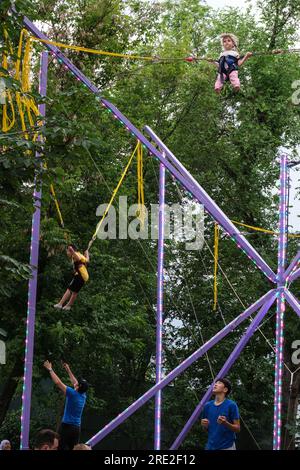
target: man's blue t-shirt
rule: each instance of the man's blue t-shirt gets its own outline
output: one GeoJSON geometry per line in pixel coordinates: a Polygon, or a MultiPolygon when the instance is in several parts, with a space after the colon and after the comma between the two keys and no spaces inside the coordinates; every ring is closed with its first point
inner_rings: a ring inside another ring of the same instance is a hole
{"type": "Polygon", "coordinates": [[[214,400],[209,401],[205,406],[203,410],[202,419],[208,419],[209,423],[208,432],[208,440],[205,449],[208,450],[218,450],[230,448],[236,440],[236,434],[225,426],[217,423],[218,416],[225,416],[228,422],[233,423],[233,421],[239,419],[239,412],[237,404],[233,401],[226,398],[220,405],[216,405],[214,400]]]}
{"type": "Polygon", "coordinates": [[[81,394],[71,387],[66,387],[66,399],[65,403],[64,414],[62,422],[66,424],[70,424],[76,426],[81,426],[81,418],[83,410],[86,400],[86,393],[81,394]]]}

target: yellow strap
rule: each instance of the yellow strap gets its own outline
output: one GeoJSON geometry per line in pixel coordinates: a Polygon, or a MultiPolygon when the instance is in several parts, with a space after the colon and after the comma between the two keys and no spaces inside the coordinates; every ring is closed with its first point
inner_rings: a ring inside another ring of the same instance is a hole
{"type": "MultiPolygon", "coordinates": [[[[234,223],[237,225],[239,225],[253,230],[269,234],[275,235],[279,235],[279,232],[276,232],[258,227],[253,226],[249,225],[233,220],[230,221],[234,223]]],[[[300,235],[294,234],[289,234],[287,235],[291,238],[300,238],[300,235]]]]}
{"type": "Polygon", "coordinates": [[[88,247],[89,250],[97,236],[97,234],[102,224],[102,223],[106,216],[111,206],[120,187],[125,177],[137,150],[138,150],[139,142],[138,142],[126,166],[116,187],[113,192],[109,203],[101,219],[97,225],[96,229],[91,240],[90,241],[88,247]]]}
{"type": "Polygon", "coordinates": [[[62,228],[64,228],[64,223],[60,208],[55,192],[53,184],[50,185],[50,190],[54,200],[55,204],[55,205],[60,222],[62,228]]]}
{"type": "Polygon", "coordinates": [[[145,217],[144,194],[144,189],[143,168],[143,150],[141,142],[138,143],[137,156],[137,168],[138,190],[138,217],[141,222],[141,225],[144,229],[145,217]]]}
{"type": "Polygon", "coordinates": [[[30,92],[31,88],[30,79],[30,58],[31,54],[32,42],[31,37],[27,37],[25,45],[24,53],[23,58],[22,75],[22,79],[21,84],[22,82],[22,88],[23,92],[30,92]]]}
{"type": "MultiPolygon", "coordinates": [[[[22,54],[23,38],[27,33],[26,29],[22,29],[20,35],[17,55],[17,59],[15,67],[15,79],[21,81],[20,77],[21,69],[21,58],[22,54]]],[[[26,131],[26,126],[24,113],[23,106],[23,100],[21,95],[20,92],[16,92],[16,98],[17,106],[20,118],[22,131],[24,132],[24,136],[27,141],[29,137],[27,132],[26,131]]]]}
{"type": "Polygon", "coordinates": [[[27,30],[26,29],[22,29],[20,35],[18,48],[17,57],[15,74],[15,78],[16,80],[20,80],[21,61],[22,53],[23,40],[23,36],[27,34],[27,30]]]}
{"type": "Polygon", "coordinates": [[[12,129],[15,123],[15,111],[12,98],[11,92],[8,90],[6,90],[6,98],[10,106],[11,114],[11,118],[9,117],[8,112],[8,106],[6,102],[3,106],[2,129],[3,132],[7,132],[11,129],[12,129]]]}
{"type": "MultiPolygon", "coordinates": [[[[16,101],[22,129],[25,139],[29,140],[29,136],[26,131],[25,110],[27,115],[29,123],[32,128],[35,124],[35,120],[32,116],[32,110],[36,117],[39,115],[38,109],[31,97],[26,96],[26,93],[29,93],[31,88],[30,81],[30,58],[32,43],[27,31],[23,29],[20,34],[17,56],[15,67],[15,79],[21,81],[21,88],[22,92],[16,92],[16,101]],[[22,62],[22,53],[24,37],[27,37],[25,47],[24,56],[22,62]]],[[[12,97],[8,91],[8,100],[11,106],[12,116],[11,122],[8,125],[7,108],[4,109],[3,118],[3,127],[7,130],[13,127],[15,120],[15,112],[12,97]]],[[[37,141],[38,133],[36,132],[33,137],[33,141],[37,141]]]]}
{"type": "MultiPolygon", "coordinates": [[[[8,106],[6,102],[4,103],[3,107],[2,126],[2,130],[3,132],[7,132],[14,126],[15,122],[15,111],[12,98],[11,92],[8,90],[6,90],[5,94],[10,107],[11,113],[11,118],[9,117],[8,112],[8,106]]],[[[8,60],[6,51],[4,51],[2,55],[2,67],[6,70],[8,75],[8,60]]],[[[7,46],[10,51],[11,55],[13,55],[13,50],[11,45],[9,41],[8,34],[6,29],[4,29],[4,36],[6,43],[7,46]]],[[[1,73],[0,73],[0,75],[5,75],[1,73]]]]}
{"type": "Polygon", "coordinates": [[[217,308],[218,294],[218,284],[217,280],[218,266],[219,243],[219,227],[217,223],[215,223],[214,230],[214,301],[213,308],[214,312],[217,308]]]}
{"type": "Polygon", "coordinates": [[[27,132],[26,131],[27,127],[26,129],[25,117],[23,107],[23,101],[20,92],[16,92],[16,98],[17,106],[20,118],[22,131],[24,132],[24,136],[27,141],[29,137],[27,132]]]}
{"type": "MultiPolygon", "coordinates": [[[[27,93],[30,93],[31,89],[30,72],[30,64],[31,56],[32,42],[31,37],[27,37],[25,47],[23,59],[22,70],[22,81],[21,79],[22,87],[22,93],[23,91],[22,101],[23,101],[29,123],[32,128],[35,124],[35,119],[32,115],[32,111],[36,117],[39,115],[39,111],[32,97],[27,96],[27,93]]],[[[38,137],[38,132],[34,132],[32,139],[34,143],[38,137]]],[[[37,123],[40,125],[42,123],[37,123]]]]}
{"type": "MultiPolygon", "coordinates": [[[[187,60],[188,62],[201,61],[215,62],[216,60],[212,58],[208,57],[199,57],[195,56],[183,57],[162,57],[162,58],[155,56],[141,56],[137,55],[125,54],[110,52],[96,49],[92,49],[81,46],[71,45],[66,44],[49,40],[44,40],[33,36],[32,40],[47,44],[50,44],[60,48],[65,48],[77,51],[85,52],[100,55],[133,59],[157,61],[158,60],[187,60]]],[[[275,51],[257,52],[253,52],[254,55],[269,55],[289,53],[300,52],[300,49],[290,49],[288,50],[275,51]]]]}
{"type": "Polygon", "coordinates": [[[34,37],[30,38],[34,41],[38,41],[46,44],[50,44],[60,48],[65,48],[77,51],[85,52],[94,54],[99,55],[103,55],[108,56],[125,58],[130,59],[147,60],[151,61],[155,59],[154,57],[148,56],[141,56],[128,54],[124,54],[105,51],[101,50],[86,48],[81,46],[71,45],[66,44],[49,40],[45,40],[34,37]]]}

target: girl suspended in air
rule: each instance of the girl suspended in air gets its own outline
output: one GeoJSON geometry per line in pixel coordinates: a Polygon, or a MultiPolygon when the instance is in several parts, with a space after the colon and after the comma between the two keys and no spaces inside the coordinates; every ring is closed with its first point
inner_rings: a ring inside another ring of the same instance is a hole
{"type": "Polygon", "coordinates": [[[89,275],[87,269],[87,265],[90,259],[88,250],[85,251],[83,256],[78,250],[75,245],[71,244],[67,246],[67,253],[68,257],[72,259],[74,269],[74,273],[73,278],[61,300],[53,307],[60,309],[66,310],[70,310],[79,292],[84,285],[89,279],[89,275]]]}
{"type": "Polygon", "coordinates": [[[238,38],[234,34],[228,33],[222,33],[220,37],[223,50],[218,60],[217,61],[213,60],[212,61],[218,69],[218,74],[217,79],[215,83],[215,89],[216,93],[220,93],[226,81],[229,81],[236,92],[240,91],[240,82],[238,74],[239,67],[243,65],[253,54],[251,52],[247,52],[245,56],[240,56],[238,49],[238,38]]]}

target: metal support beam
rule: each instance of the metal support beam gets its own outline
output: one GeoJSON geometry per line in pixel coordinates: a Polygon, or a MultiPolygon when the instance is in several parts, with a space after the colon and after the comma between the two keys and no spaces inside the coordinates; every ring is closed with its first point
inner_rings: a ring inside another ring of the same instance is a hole
{"type": "Polygon", "coordinates": [[[109,423],[87,442],[88,445],[94,446],[121,424],[155,395],[157,391],[162,389],[188,368],[192,364],[206,353],[210,349],[219,342],[226,336],[254,313],[274,295],[274,290],[271,290],[252,305],[235,319],[227,325],[205,344],[199,348],[172,371],[159,383],[154,386],[134,402],[125,410],[121,413],[109,423]]]}
{"type": "Polygon", "coordinates": [[[206,402],[208,401],[212,394],[214,383],[220,378],[225,377],[233,365],[239,357],[242,351],[245,347],[274,302],[277,295],[273,295],[261,308],[259,312],[250,325],[230,355],[222,368],[217,375],[215,380],[210,386],[208,390],[198,405],[180,433],[170,448],[172,450],[177,449],[185,438],[188,433],[198,419],[203,408],[206,402]]]}

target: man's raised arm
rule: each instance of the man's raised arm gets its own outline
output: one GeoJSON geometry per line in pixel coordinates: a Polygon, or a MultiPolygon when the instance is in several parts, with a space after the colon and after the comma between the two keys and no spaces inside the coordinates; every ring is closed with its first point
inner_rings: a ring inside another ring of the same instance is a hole
{"type": "Polygon", "coordinates": [[[78,380],[77,379],[73,374],[71,370],[69,365],[67,363],[63,363],[63,366],[65,370],[66,370],[73,385],[74,386],[78,384],[78,380]]]}
{"type": "Polygon", "coordinates": [[[51,378],[55,385],[65,394],[66,394],[66,390],[67,388],[65,384],[64,384],[53,370],[52,367],[52,365],[48,360],[44,362],[44,367],[49,371],[50,375],[51,378]]]}

